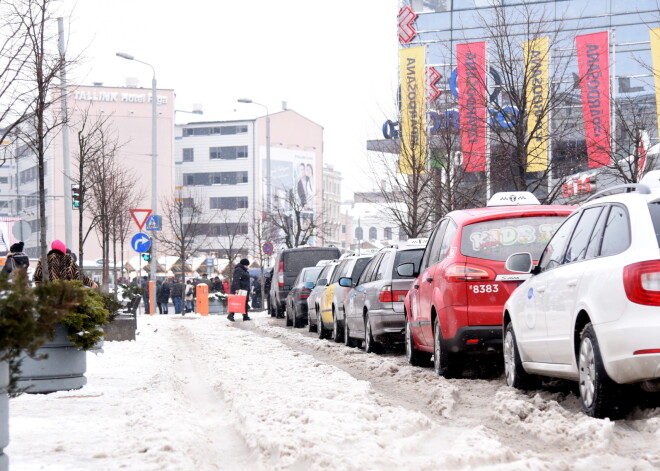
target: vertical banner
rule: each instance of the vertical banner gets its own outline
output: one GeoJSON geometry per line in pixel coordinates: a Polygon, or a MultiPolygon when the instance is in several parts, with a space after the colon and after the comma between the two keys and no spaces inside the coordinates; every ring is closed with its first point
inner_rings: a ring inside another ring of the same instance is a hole
{"type": "Polygon", "coordinates": [[[576,40],[584,124],[589,167],[594,168],[609,165],[611,161],[610,154],[611,147],[610,114],[610,79],[609,56],[609,33],[608,31],[576,36],[576,40]]]}
{"type": "Polygon", "coordinates": [[[464,169],[469,172],[486,171],[486,129],[487,123],[486,112],[486,42],[477,42],[456,45],[459,99],[459,120],[464,169]]]}
{"type": "Polygon", "coordinates": [[[660,136],[660,28],[649,29],[652,61],[652,68],[654,76],[654,79],[656,102],[657,122],[660,136]]]}
{"type": "Polygon", "coordinates": [[[405,48],[399,50],[400,60],[401,108],[401,122],[400,126],[401,138],[401,145],[399,157],[399,173],[406,174],[420,173],[426,166],[426,159],[425,90],[425,46],[405,48]]]}
{"type": "Polygon", "coordinates": [[[548,130],[549,114],[548,107],[549,85],[548,77],[549,63],[548,37],[523,42],[523,50],[526,72],[526,100],[528,107],[527,127],[529,138],[527,153],[527,172],[534,172],[545,171],[548,166],[548,147],[549,134],[548,130]]]}

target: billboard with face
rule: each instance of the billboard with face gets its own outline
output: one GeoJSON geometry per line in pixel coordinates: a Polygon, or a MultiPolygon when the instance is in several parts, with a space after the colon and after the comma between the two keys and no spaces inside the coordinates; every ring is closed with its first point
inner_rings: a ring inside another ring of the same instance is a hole
{"type": "MultiPolygon", "coordinates": [[[[315,210],[316,198],[316,177],[315,154],[311,152],[275,148],[271,148],[271,179],[273,203],[273,209],[284,211],[300,210],[312,216],[315,210]]],[[[266,161],[265,158],[262,162],[262,169],[266,170],[266,161]]],[[[267,193],[265,178],[264,181],[263,195],[267,193]]],[[[262,155],[266,155],[264,150],[262,155]]]]}

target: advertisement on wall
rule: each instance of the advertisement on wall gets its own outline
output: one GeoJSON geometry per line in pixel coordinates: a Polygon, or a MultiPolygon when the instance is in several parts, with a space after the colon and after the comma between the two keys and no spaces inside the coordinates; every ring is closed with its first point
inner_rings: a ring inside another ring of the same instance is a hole
{"type": "MultiPolygon", "coordinates": [[[[288,212],[295,210],[300,210],[309,217],[313,217],[316,201],[316,173],[315,154],[310,152],[277,148],[271,148],[271,178],[273,205],[273,209],[277,211],[288,212]]],[[[266,182],[264,178],[263,195],[267,194],[266,182]]],[[[262,162],[262,169],[266,170],[266,161],[265,158],[262,162]]],[[[264,146],[261,151],[264,156],[266,151],[264,146]]]]}
{"type": "Polygon", "coordinates": [[[459,101],[459,123],[461,131],[461,143],[464,169],[468,172],[485,171],[486,167],[486,81],[486,42],[474,42],[476,43],[456,44],[458,77],[459,101]]]}
{"type": "Polygon", "coordinates": [[[597,33],[576,36],[576,41],[579,73],[585,134],[588,157],[588,167],[595,168],[610,165],[610,79],[609,56],[609,33],[606,31],[597,33]]]}

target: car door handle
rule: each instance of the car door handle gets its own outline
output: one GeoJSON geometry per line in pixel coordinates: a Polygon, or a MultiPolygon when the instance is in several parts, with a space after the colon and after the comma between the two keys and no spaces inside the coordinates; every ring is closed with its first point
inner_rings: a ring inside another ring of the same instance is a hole
{"type": "Polygon", "coordinates": [[[572,280],[568,280],[567,283],[568,286],[573,287],[577,285],[578,281],[577,279],[570,279],[572,280]]]}
{"type": "Polygon", "coordinates": [[[430,282],[429,283],[433,281],[433,278],[431,277],[429,277],[425,279],[426,282],[430,282]]]}

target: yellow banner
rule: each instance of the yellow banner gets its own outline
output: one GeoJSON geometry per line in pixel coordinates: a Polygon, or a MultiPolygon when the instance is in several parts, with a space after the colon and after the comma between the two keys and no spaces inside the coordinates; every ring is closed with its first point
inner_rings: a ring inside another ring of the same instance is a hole
{"type": "Polygon", "coordinates": [[[425,73],[425,46],[400,49],[401,118],[400,123],[401,141],[399,159],[399,171],[403,174],[415,174],[424,173],[426,169],[426,156],[427,150],[426,146],[425,73]]]}
{"type": "Polygon", "coordinates": [[[652,60],[652,67],[654,74],[654,79],[656,99],[656,109],[659,133],[660,131],[660,28],[649,29],[652,60]]]}
{"type": "Polygon", "coordinates": [[[549,60],[548,37],[523,42],[523,52],[526,63],[526,99],[528,106],[527,127],[529,139],[527,151],[527,172],[534,172],[545,171],[548,166],[548,151],[549,135],[548,128],[549,118],[548,101],[549,83],[548,78],[549,60]]]}

